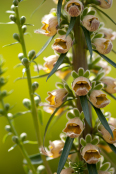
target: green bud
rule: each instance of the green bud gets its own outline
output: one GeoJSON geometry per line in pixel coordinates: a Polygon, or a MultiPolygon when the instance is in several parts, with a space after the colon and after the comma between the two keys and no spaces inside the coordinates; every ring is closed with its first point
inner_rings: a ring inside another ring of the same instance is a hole
{"type": "Polygon", "coordinates": [[[37,108],[38,106],[41,101],[41,97],[40,96],[36,96],[35,98],[34,96],[34,100],[35,102],[37,108]]]}
{"type": "Polygon", "coordinates": [[[11,120],[13,118],[13,114],[11,113],[7,113],[7,118],[8,116],[11,120]]]}
{"type": "Polygon", "coordinates": [[[28,109],[30,110],[31,108],[31,101],[29,99],[25,98],[23,101],[23,105],[28,109]]]}
{"type": "Polygon", "coordinates": [[[23,25],[22,28],[23,33],[25,33],[27,29],[27,26],[25,25],[23,25]]]}
{"type": "Polygon", "coordinates": [[[35,50],[31,50],[30,52],[29,50],[28,56],[31,61],[35,56],[36,54],[35,50]]]}
{"type": "Polygon", "coordinates": [[[1,108],[0,111],[0,115],[2,115],[3,117],[4,113],[4,112],[1,108]]]}
{"type": "Polygon", "coordinates": [[[20,42],[20,38],[19,34],[15,33],[13,34],[13,38],[19,42],[20,42]]]}
{"type": "Polygon", "coordinates": [[[27,134],[26,133],[22,133],[20,136],[21,141],[25,141],[26,137],[27,139],[27,134]]]}
{"type": "Polygon", "coordinates": [[[12,139],[13,142],[17,144],[19,143],[19,141],[18,136],[13,136],[12,139]]]}
{"type": "Polygon", "coordinates": [[[39,174],[45,170],[45,166],[41,165],[40,164],[37,168],[37,174],[39,174]]]}
{"type": "Polygon", "coordinates": [[[4,106],[6,111],[8,111],[10,108],[10,104],[8,103],[6,103],[5,106],[4,106]]]}
{"type": "Polygon", "coordinates": [[[14,5],[11,5],[11,10],[15,11],[15,7],[16,8],[14,5]]]}
{"type": "Polygon", "coordinates": [[[11,21],[16,22],[16,17],[14,15],[10,15],[9,18],[11,21]]]}
{"type": "Polygon", "coordinates": [[[18,0],[14,0],[13,2],[14,6],[18,6],[18,2],[19,4],[18,0]]]}
{"type": "Polygon", "coordinates": [[[27,67],[29,66],[29,60],[27,58],[23,58],[21,61],[24,66],[27,67]]]}
{"type": "Polygon", "coordinates": [[[3,92],[2,90],[1,97],[6,97],[7,95],[7,91],[5,89],[3,92]]]}
{"type": "Polygon", "coordinates": [[[33,93],[36,89],[37,91],[37,89],[39,86],[38,82],[34,82],[32,85],[33,93]]]}
{"type": "Polygon", "coordinates": [[[2,76],[0,79],[0,86],[2,86],[6,83],[4,78],[2,76]]]}
{"type": "Polygon", "coordinates": [[[21,26],[22,25],[26,22],[26,17],[24,16],[23,15],[20,19],[21,26]]]}
{"type": "Polygon", "coordinates": [[[6,125],[5,128],[6,131],[8,132],[12,132],[11,129],[10,125],[6,125]]]}
{"type": "Polygon", "coordinates": [[[18,57],[21,61],[24,57],[24,54],[23,53],[20,53],[19,52],[18,57]]]}

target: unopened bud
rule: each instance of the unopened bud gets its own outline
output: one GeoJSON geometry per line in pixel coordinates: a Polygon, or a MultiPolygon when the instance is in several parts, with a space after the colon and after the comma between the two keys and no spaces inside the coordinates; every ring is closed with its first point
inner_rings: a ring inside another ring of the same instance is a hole
{"type": "Polygon", "coordinates": [[[39,174],[45,170],[45,166],[41,165],[40,164],[37,168],[37,173],[39,174]]]}
{"type": "Polygon", "coordinates": [[[22,25],[26,22],[26,17],[24,16],[23,15],[20,19],[21,26],[22,25]]]}
{"type": "Polygon", "coordinates": [[[3,92],[2,90],[1,97],[3,97],[7,96],[7,91],[5,89],[3,92]]]}
{"type": "Polygon", "coordinates": [[[34,100],[37,107],[38,107],[38,106],[41,101],[41,97],[39,95],[35,97],[34,96],[34,100]]]}
{"type": "Polygon", "coordinates": [[[26,97],[23,101],[23,104],[27,109],[31,109],[31,101],[28,99],[26,97]]]}
{"type": "Polygon", "coordinates": [[[15,11],[15,7],[16,8],[14,5],[11,5],[11,10],[15,11]]]}
{"type": "Polygon", "coordinates": [[[0,111],[0,115],[2,115],[3,117],[4,113],[4,112],[1,108],[0,111]]]}
{"type": "Polygon", "coordinates": [[[8,111],[10,108],[10,104],[8,103],[6,103],[5,106],[4,106],[6,111],[8,111]]]}
{"type": "Polygon", "coordinates": [[[31,52],[30,50],[28,54],[29,60],[31,60],[35,57],[36,53],[35,50],[31,50],[31,52]]]}
{"type": "Polygon", "coordinates": [[[23,53],[20,53],[19,52],[18,57],[21,61],[24,57],[24,54],[23,53]]]}
{"type": "Polygon", "coordinates": [[[17,136],[13,136],[12,139],[13,142],[17,144],[19,143],[19,140],[17,136]]]}
{"type": "Polygon", "coordinates": [[[29,65],[29,60],[26,58],[24,58],[21,60],[23,65],[26,67],[30,66],[29,65]]]}
{"type": "Polygon", "coordinates": [[[8,132],[12,132],[11,129],[10,125],[6,125],[5,128],[6,131],[8,132]]]}
{"type": "Polygon", "coordinates": [[[16,17],[14,15],[10,15],[9,18],[11,21],[16,22],[16,17]]]}
{"type": "Polygon", "coordinates": [[[27,26],[25,25],[23,25],[22,28],[23,33],[25,33],[27,29],[27,26]]]}
{"type": "Polygon", "coordinates": [[[14,0],[13,2],[14,6],[18,6],[18,0],[14,0]]]}
{"type": "Polygon", "coordinates": [[[13,114],[12,113],[8,113],[7,116],[8,117],[11,119],[13,118],[13,114]]]}
{"type": "Polygon", "coordinates": [[[19,34],[15,33],[13,34],[13,38],[19,42],[20,42],[20,38],[19,34]]]}
{"type": "Polygon", "coordinates": [[[25,141],[26,137],[27,139],[27,134],[26,133],[22,133],[20,136],[21,141],[25,141]]]}
{"type": "Polygon", "coordinates": [[[37,90],[37,89],[39,86],[38,82],[34,82],[32,85],[32,89],[33,91],[37,90]]]}

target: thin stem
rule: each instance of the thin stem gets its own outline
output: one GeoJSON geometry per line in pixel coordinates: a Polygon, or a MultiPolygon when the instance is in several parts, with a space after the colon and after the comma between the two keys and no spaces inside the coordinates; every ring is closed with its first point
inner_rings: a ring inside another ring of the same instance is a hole
{"type": "MultiPolygon", "coordinates": [[[[32,88],[32,84],[31,77],[30,68],[28,67],[26,71],[27,77],[28,86],[30,98],[31,100],[31,108],[34,125],[36,131],[36,135],[38,143],[38,146],[41,147],[42,145],[42,141],[40,132],[39,127],[38,115],[37,110],[34,99],[34,96],[32,88]]],[[[18,7],[16,7],[15,12],[16,12],[17,24],[19,32],[20,37],[20,41],[22,48],[24,56],[27,58],[27,55],[25,43],[23,33],[20,22],[19,12],[18,11],[18,7]]],[[[48,164],[46,160],[46,157],[42,155],[42,159],[45,166],[46,170],[48,174],[52,174],[52,173],[48,164]]]]}

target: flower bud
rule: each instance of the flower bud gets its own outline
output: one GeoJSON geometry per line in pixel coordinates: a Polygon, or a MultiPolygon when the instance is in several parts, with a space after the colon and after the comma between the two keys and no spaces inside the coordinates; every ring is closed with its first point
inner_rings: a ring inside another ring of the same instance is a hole
{"type": "Polygon", "coordinates": [[[15,33],[13,34],[13,38],[19,42],[20,42],[20,38],[19,34],[15,33]]]}
{"type": "Polygon", "coordinates": [[[41,97],[39,95],[35,97],[34,96],[34,100],[35,102],[37,108],[38,106],[41,101],[41,97]]]}
{"type": "Polygon", "coordinates": [[[22,25],[26,22],[26,17],[24,16],[23,15],[20,19],[21,26],[22,25]]]}
{"type": "Polygon", "coordinates": [[[24,57],[24,54],[23,53],[20,53],[19,52],[18,57],[21,61],[24,57]]]}
{"type": "Polygon", "coordinates": [[[87,94],[91,88],[90,83],[88,79],[82,76],[81,76],[77,78],[73,81],[72,86],[73,89],[78,96],[82,96],[87,95],[87,94]]]}
{"type": "Polygon", "coordinates": [[[19,143],[19,141],[18,136],[13,136],[12,139],[13,142],[17,144],[19,143]]]}
{"type": "Polygon", "coordinates": [[[49,102],[49,104],[55,108],[59,107],[63,102],[63,100],[67,95],[68,93],[66,89],[57,89],[51,92],[48,92],[49,96],[45,99],[49,102]]]}
{"type": "Polygon", "coordinates": [[[7,115],[11,120],[13,118],[13,114],[11,113],[7,113],[7,115]]]}
{"type": "Polygon", "coordinates": [[[107,54],[111,51],[113,46],[111,41],[107,39],[103,38],[97,38],[93,40],[93,44],[95,45],[97,51],[102,54],[107,54]]]}
{"type": "Polygon", "coordinates": [[[79,118],[80,117],[76,117],[74,118],[69,120],[66,125],[65,129],[62,131],[65,132],[67,135],[68,136],[72,138],[75,138],[80,136],[84,128],[83,123],[79,118]]]}
{"type": "Polygon", "coordinates": [[[29,60],[27,58],[23,58],[21,61],[24,66],[27,67],[29,66],[29,60]]]}
{"type": "Polygon", "coordinates": [[[80,15],[83,9],[83,4],[78,0],[72,0],[68,1],[65,7],[65,9],[71,17],[76,17],[80,15]]]}
{"type": "Polygon", "coordinates": [[[41,174],[45,169],[45,166],[43,165],[39,165],[37,168],[37,174],[41,174]]]}
{"type": "Polygon", "coordinates": [[[110,172],[106,171],[98,171],[98,174],[110,174],[110,172]]]}
{"type": "Polygon", "coordinates": [[[101,8],[107,9],[110,8],[112,5],[113,0],[108,0],[106,1],[106,0],[99,0],[100,1],[100,5],[99,5],[101,8]],[[108,1],[108,2],[107,2],[108,1]]]}
{"type": "Polygon", "coordinates": [[[104,77],[101,79],[101,83],[102,81],[105,85],[106,84],[105,90],[109,93],[112,94],[116,93],[116,79],[115,79],[111,77],[104,77]]]}
{"type": "Polygon", "coordinates": [[[99,32],[104,34],[104,38],[106,39],[113,40],[114,36],[114,34],[112,30],[113,29],[110,29],[102,27],[102,28],[99,29],[99,32]]]}
{"type": "Polygon", "coordinates": [[[48,73],[50,73],[53,68],[55,64],[58,59],[59,56],[57,55],[52,55],[46,58],[43,59],[45,60],[44,67],[45,67],[44,70],[48,73]]]}
{"type": "Polygon", "coordinates": [[[3,90],[1,94],[1,97],[6,97],[7,95],[7,91],[5,90],[3,90]]]}
{"type": "Polygon", "coordinates": [[[72,168],[66,168],[68,169],[63,169],[60,174],[70,174],[74,173],[74,169],[72,168]]]}
{"type": "Polygon", "coordinates": [[[13,2],[14,6],[18,6],[18,0],[13,0],[13,2]]]}
{"type": "Polygon", "coordinates": [[[86,162],[86,163],[91,164],[96,164],[99,160],[100,156],[101,157],[98,149],[95,145],[89,144],[88,144],[83,148],[82,153],[83,154],[81,154],[83,158],[86,162]]]}
{"type": "Polygon", "coordinates": [[[97,30],[99,27],[100,23],[97,17],[93,15],[86,15],[83,19],[82,23],[83,25],[87,30],[92,32],[97,30]]]}
{"type": "Polygon", "coordinates": [[[6,125],[5,128],[6,131],[11,132],[12,132],[11,129],[10,125],[6,125]]]}
{"type": "Polygon", "coordinates": [[[35,33],[39,33],[43,34],[47,36],[52,36],[56,34],[57,30],[58,20],[57,22],[57,17],[51,14],[47,14],[49,15],[45,15],[42,19],[43,26],[42,26],[41,30],[36,30],[35,33]]]}
{"type": "Polygon", "coordinates": [[[4,111],[1,109],[0,110],[0,115],[3,116],[4,115],[4,111]]]}
{"type": "Polygon", "coordinates": [[[23,101],[23,105],[28,109],[30,110],[31,108],[31,101],[29,99],[25,98],[23,101]]]}
{"type": "Polygon", "coordinates": [[[31,52],[30,50],[28,54],[29,60],[32,60],[36,55],[36,54],[35,50],[31,50],[31,52]]]}
{"type": "Polygon", "coordinates": [[[67,38],[66,35],[60,35],[57,39],[56,37],[54,44],[52,45],[52,49],[59,53],[65,53],[71,48],[72,44],[72,39],[68,34],[67,38]]]}
{"type": "Polygon", "coordinates": [[[20,136],[20,138],[22,142],[25,141],[26,137],[27,139],[27,134],[26,133],[22,133],[20,136]]]}
{"type": "Polygon", "coordinates": [[[11,5],[11,10],[15,11],[15,7],[16,8],[14,5],[11,5]]]}
{"type": "Polygon", "coordinates": [[[92,104],[97,108],[103,108],[111,102],[109,101],[111,100],[107,99],[106,94],[99,90],[92,90],[92,92],[90,94],[90,98],[89,99],[92,104]]]}
{"type": "Polygon", "coordinates": [[[22,28],[23,33],[25,33],[27,29],[27,26],[25,25],[23,25],[22,28]]]}
{"type": "Polygon", "coordinates": [[[16,17],[14,15],[10,15],[9,18],[11,21],[16,22],[16,17]]]}
{"type": "Polygon", "coordinates": [[[33,92],[37,90],[39,86],[38,82],[34,82],[32,85],[32,88],[33,92]]]}
{"type": "Polygon", "coordinates": [[[4,107],[7,112],[10,108],[10,104],[8,103],[6,103],[4,107]]]}
{"type": "Polygon", "coordinates": [[[109,132],[105,129],[103,125],[99,125],[101,126],[99,128],[105,141],[111,144],[116,143],[116,127],[115,127],[111,125],[109,125],[111,129],[113,134],[113,139],[109,132]]]}

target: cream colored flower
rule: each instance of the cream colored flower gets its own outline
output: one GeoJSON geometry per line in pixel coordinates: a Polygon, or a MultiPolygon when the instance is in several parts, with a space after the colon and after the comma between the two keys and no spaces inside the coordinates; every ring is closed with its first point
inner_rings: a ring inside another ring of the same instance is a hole
{"type": "Polygon", "coordinates": [[[100,128],[99,128],[105,141],[111,144],[116,143],[116,127],[115,127],[111,125],[109,125],[113,133],[113,139],[109,132],[105,129],[103,125],[101,125],[100,128]]]}
{"type": "Polygon", "coordinates": [[[49,150],[46,149],[48,148],[44,149],[43,147],[40,148],[40,152],[43,154],[52,158],[58,158],[61,154],[61,152],[64,146],[64,142],[60,140],[57,140],[53,141],[49,141],[50,146],[49,144],[49,150]]]}
{"type": "MultiPolygon", "coordinates": [[[[43,107],[44,111],[48,113],[53,114],[53,113],[55,110],[55,108],[53,107],[51,107],[47,105],[48,106],[45,106],[43,107]]],[[[59,115],[63,112],[65,107],[63,107],[59,108],[59,109],[55,114],[55,116],[58,116],[59,115]]]]}
{"type": "Polygon", "coordinates": [[[78,118],[80,117],[76,117],[74,118],[69,120],[66,125],[65,129],[62,131],[65,132],[67,135],[68,136],[72,138],[75,138],[80,136],[84,128],[83,122],[78,118]]]}
{"type": "Polygon", "coordinates": [[[93,32],[91,31],[96,31],[99,27],[100,23],[98,18],[96,16],[92,15],[86,15],[83,19],[82,23],[83,25],[87,30],[93,32]]]}
{"type": "Polygon", "coordinates": [[[66,35],[60,35],[57,39],[56,37],[54,44],[52,46],[53,50],[54,50],[59,53],[65,53],[71,48],[72,44],[72,38],[69,36],[66,37],[66,35]]]}
{"type": "Polygon", "coordinates": [[[70,174],[74,173],[74,169],[70,168],[66,168],[68,169],[63,169],[60,174],[70,174]]]}
{"type": "Polygon", "coordinates": [[[43,26],[42,27],[40,31],[40,29],[36,30],[35,29],[35,33],[39,33],[43,34],[47,36],[52,36],[56,34],[57,30],[58,20],[57,22],[57,17],[51,14],[47,14],[49,15],[45,15],[42,19],[43,26]]]}
{"type": "Polygon", "coordinates": [[[57,89],[51,92],[48,92],[49,95],[46,99],[52,107],[56,108],[60,106],[63,102],[63,100],[67,95],[68,93],[66,89],[57,89]]]}
{"type": "Polygon", "coordinates": [[[58,59],[59,56],[57,55],[52,55],[46,58],[43,59],[45,60],[44,67],[45,67],[44,70],[48,73],[50,73],[53,68],[55,64],[58,59]]]}
{"type": "Polygon", "coordinates": [[[111,77],[103,77],[101,80],[102,83],[106,84],[105,90],[109,93],[112,94],[116,93],[116,79],[115,79],[111,77]]]}
{"type": "Polygon", "coordinates": [[[108,121],[108,123],[116,128],[116,118],[110,117],[108,121]]]}
{"type": "Polygon", "coordinates": [[[110,29],[102,27],[102,28],[99,29],[99,32],[104,34],[104,38],[106,39],[113,40],[115,39],[114,31],[113,33],[112,29],[110,29]]]}
{"type": "Polygon", "coordinates": [[[90,98],[89,99],[92,104],[97,108],[102,108],[109,104],[111,102],[109,101],[111,100],[107,99],[106,94],[99,90],[92,90],[92,92],[90,94],[90,98]]]}
{"type": "Polygon", "coordinates": [[[98,174],[110,174],[110,172],[106,171],[98,171],[98,174]]]}
{"type": "Polygon", "coordinates": [[[98,0],[100,1],[100,5],[99,6],[105,9],[107,9],[111,7],[112,5],[113,0],[108,0],[108,2],[105,1],[107,0],[98,0]]]}
{"type": "Polygon", "coordinates": [[[76,17],[80,15],[83,9],[83,4],[78,0],[72,0],[68,1],[65,7],[65,9],[71,17],[76,17]]]}
{"type": "Polygon", "coordinates": [[[81,76],[77,78],[73,81],[72,86],[73,89],[78,96],[82,96],[87,95],[87,94],[91,88],[90,83],[88,79],[82,76],[81,76]]]}
{"type": "Polygon", "coordinates": [[[93,44],[95,45],[97,51],[102,54],[107,54],[111,51],[113,46],[111,41],[107,39],[103,38],[97,38],[93,40],[93,44]]]}
{"type": "Polygon", "coordinates": [[[94,164],[98,162],[100,157],[101,157],[101,156],[97,147],[96,146],[91,144],[87,144],[83,149],[81,154],[84,160],[89,164],[94,164]]]}

